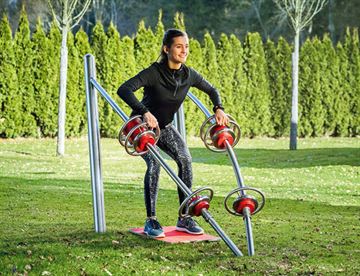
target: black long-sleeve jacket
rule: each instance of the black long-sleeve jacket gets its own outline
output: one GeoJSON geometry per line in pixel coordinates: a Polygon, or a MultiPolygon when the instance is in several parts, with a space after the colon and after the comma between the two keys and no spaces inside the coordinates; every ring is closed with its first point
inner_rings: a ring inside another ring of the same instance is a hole
{"type": "Polygon", "coordinates": [[[125,101],[133,110],[132,115],[142,115],[149,111],[157,118],[160,128],[163,128],[167,125],[172,122],[174,115],[182,104],[190,88],[195,87],[203,91],[209,95],[214,106],[221,106],[221,99],[218,91],[195,70],[183,64],[179,70],[173,70],[168,67],[167,63],[160,63],[156,62],[139,73],[135,76],[124,83],[120,86],[117,92],[121,99],[125,101]],[[143,99],[139,102],[133,92],[144,86],[144,92],[143,99]]]}

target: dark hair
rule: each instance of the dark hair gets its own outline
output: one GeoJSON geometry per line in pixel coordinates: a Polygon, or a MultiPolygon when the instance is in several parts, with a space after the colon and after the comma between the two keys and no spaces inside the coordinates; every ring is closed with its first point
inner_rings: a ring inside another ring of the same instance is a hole
{"type": "Polygon", "coordinates": [[[161,47],[161,51],[160,55],[158,59],[160,58],[160,62],[166,62],[167,60],[167,55],[164,51],[164,46],[166,46],[169,48],[170,48],[173,42],[173,39],[176,37],[183,36],[187,36],[186,32],[182,31],[178,29],[168,29],[165,33],[163,37],[162,45],[161,47]]]}

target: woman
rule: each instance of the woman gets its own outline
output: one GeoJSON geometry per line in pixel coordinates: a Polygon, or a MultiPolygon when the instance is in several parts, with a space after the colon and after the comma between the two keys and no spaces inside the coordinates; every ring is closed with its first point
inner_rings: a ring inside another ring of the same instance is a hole
{"type": "MultiPolygon", "coordinates": [[[[161,131],[157,146],[175,160],[178,166],[180,179],[191,189],[192,183],[192,172],[191,157],[185,142],[177,131],[172,125],[173,117],[185,99],[190,87],[196,87],[209,95],[214,106],[213,110],[216,115],[217,124],[224,125],[228,123],[228,119],[223,109],[218,91],[197,72],[193,69],[185,65],[186,60],[189,53],[189,41],[186,33],[176,29],[170,29],[164,34],[159,63],[155,62],[119,87],[117,93],[133,110],[132,115],[141,115],[150,128],[160,127],[161,131]],[[144,86],[144,95],[142,101],[138,101],[133,92],[144,86]]],[[[160,165],[151,154],[148,153],[142,156],[147,165],[147,169],[144,180],[144,192],[147,217],[145,223],[144,232],[151,237],[165,237],[164,232],[156,217],[156,204],[160,171],[160,165]]],[[[190,216],[177,221],[176,230],[198,235],[203,234],[203,230],[190,216]]],[[[181,204],[186,197],[182,191],[178,188],[179,200],[181,204]]]]}

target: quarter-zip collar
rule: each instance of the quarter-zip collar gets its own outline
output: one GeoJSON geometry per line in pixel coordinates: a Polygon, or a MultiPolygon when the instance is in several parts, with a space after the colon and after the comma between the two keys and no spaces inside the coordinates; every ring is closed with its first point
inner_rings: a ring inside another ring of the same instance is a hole
{"type": "Polygon", "coordinates": [[[173,96],[176,97],[179,87],[183,81],[187,79],[189,75],[189,70],[187,66],[183,64],[181,66],[178,70],[172,69],[170,69],[167,63],[168,62],[161,62],[159,63],[155,63],[159,71],[162,76],[162,81],[164,81],[166,85],[173,87],[173,96]]]}
{"type": "MultiPolygon", "coordinates": [[[[175,74],[177,73],[177,70],[173,70],[172,75],[173,78],[176,84],[176,85],[173,96],[175,97],[179,86],[179,82],[176,78],[175,74]]],[[[181,69],[182,68],[178,69],[181,70],[181,69]]]]}

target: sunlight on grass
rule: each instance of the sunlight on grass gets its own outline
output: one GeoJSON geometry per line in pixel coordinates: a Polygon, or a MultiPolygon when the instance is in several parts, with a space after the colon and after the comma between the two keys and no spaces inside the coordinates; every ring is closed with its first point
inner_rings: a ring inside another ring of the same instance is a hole
{"type": "MultiPolygon", "coordinates": [[[[139,238],[128,233],[129,227],[142,226],[145,216],[143,197],[143,176],[146,168],[142,158],[129,156],[115,139],[101,139],[107,233],[100,235],[93,233],[92,202],[87,138],[66,140],[66,157],[55,157],[56,141],[52,139],[30,139],[0,140],[0,214],[2,221],[0,228],[0,275],[31,273],[35,275],[91,275],[166,274],[267,275],[280,274],[321,275],[334,274],[355,275],[360,269],[359,261],[360,255],[360,138],[330,138],[300,139],[298,151],[288,151],[288,139],[243,139],[235,149],[246,185],[260,189],[266,194],[267,202],[263,211],[253,218],[256,255],[251,258],[235,258],[223,242],[175,245],[139,238]]],[[[223,197],[237,186],[230,160],[226,155],[208,151],[197,138],[187,138],[193,159],[194,180],[193,189],[209,185],[216,194],[209,211],[242,251],[246,253],[246,241],[244,227],[241,218],[228,215],[223,206],[223,197]]],[[[163,225],[173,225],[176,221],[178,202],[175,185],[166,173],[162,170],[158,203],[158,215],[163,225]]],[[[208,233],[214,234],[214,230],[199,217],[198,220],[208,233]]],[[[175,163],[164,156],[172,168],[176,169],[175,163]]]]}

